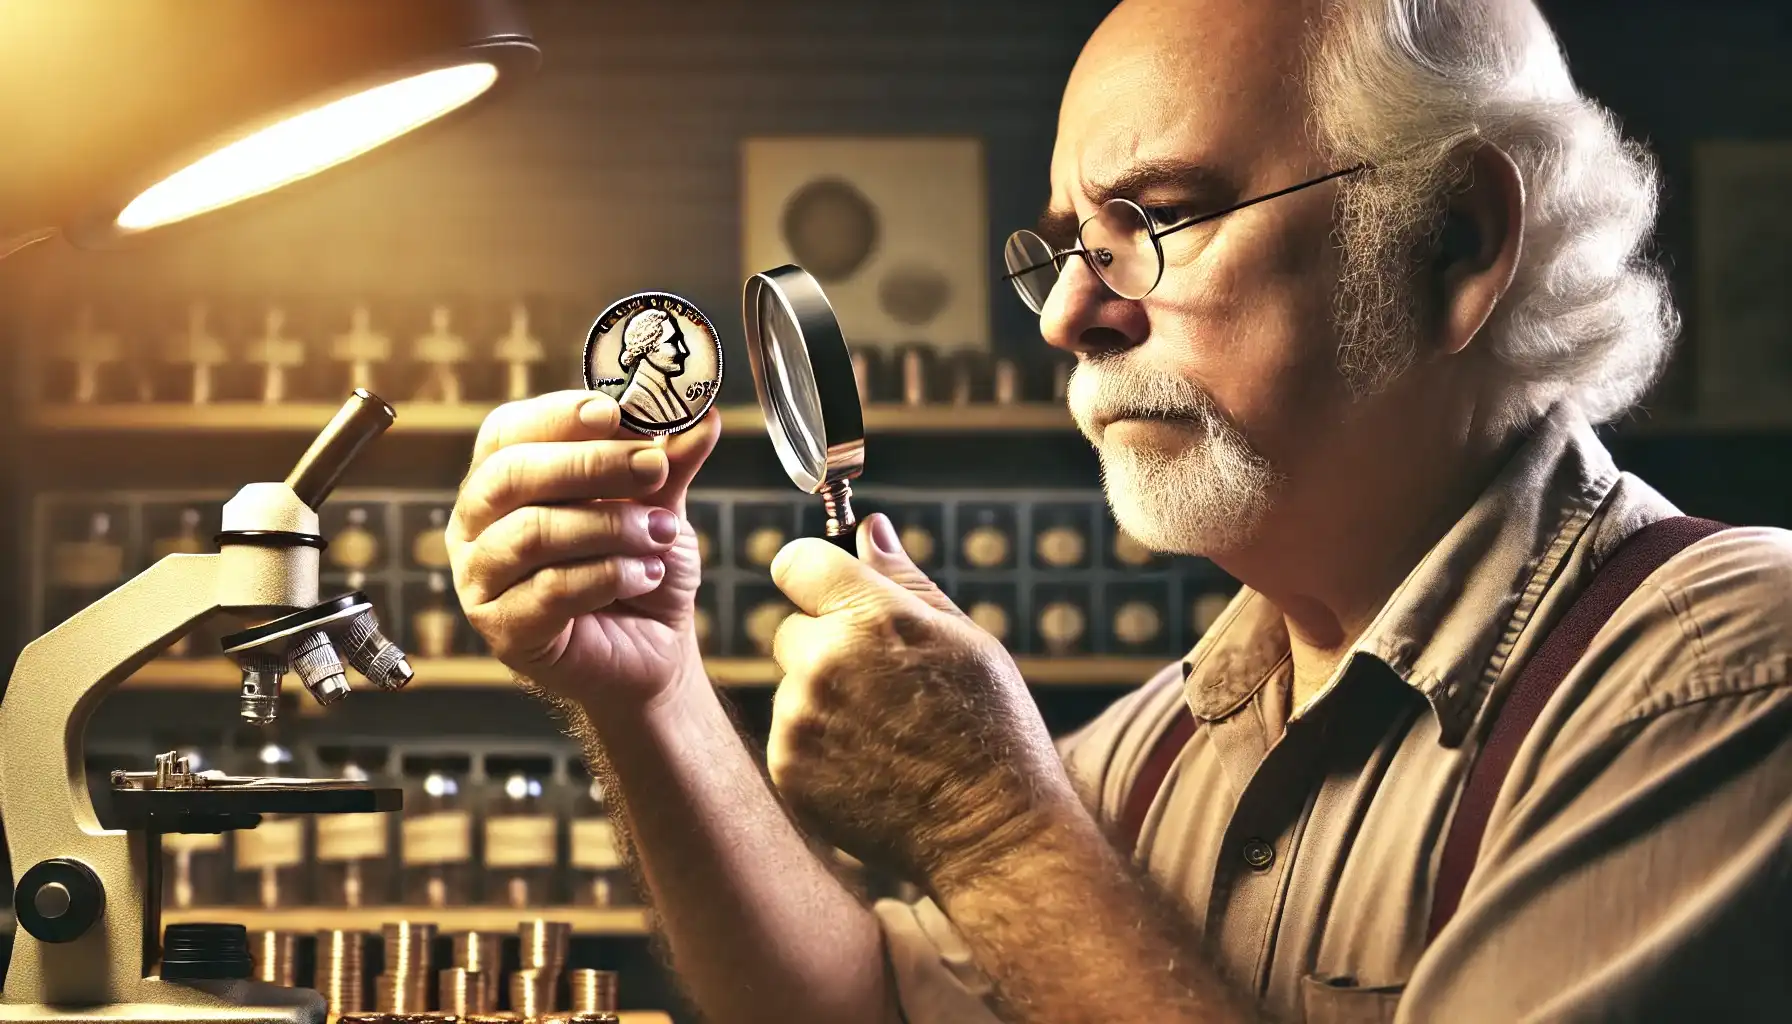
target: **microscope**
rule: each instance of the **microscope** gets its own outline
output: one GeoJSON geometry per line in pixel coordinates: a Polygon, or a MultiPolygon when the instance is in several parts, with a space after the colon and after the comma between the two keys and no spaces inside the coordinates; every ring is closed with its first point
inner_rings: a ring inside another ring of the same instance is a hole
{"type": "Polygon", "coordinates": [[[88,719],[106,695],[159,652],[217,614],[253,624],[223,639],[223,649],[242,669],[240,714],[251,723],[266,724],[276,715],[282,681],[290,669],[318,702],[331,705],[350,692],[344,662],[380,689],[397,689],[413,676],[404,654],[382,634],[369,601],[359,592],[319,601],[319,508],[357,453],[394,422],[394,411],[376,396],[358,389],[282,482],[249,483],[224,505],[216,554],[171,554],[23,648],[0,705],[0,810],[10,848],[18,925],[0,1007],[0,1021],[87,1022],[207,1021],[234,1024],[322,1024],[326,1008],[317,992],[249,981],[249,955],[241,926],[193,924],[160,929],[161,835],[253,828],[263,813],[361,813],[399,809],[402,791],[339,780],[249,777],[194,770],[186,759],[160,754],[153,771],[112,772],[113,820],[98,821],[85,779],[84,736],[88,719]]]}

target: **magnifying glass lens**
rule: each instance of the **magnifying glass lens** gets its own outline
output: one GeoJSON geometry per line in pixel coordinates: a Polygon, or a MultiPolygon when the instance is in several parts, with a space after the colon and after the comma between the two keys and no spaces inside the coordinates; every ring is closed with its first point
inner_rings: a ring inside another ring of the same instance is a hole
{"type": "Polygon", "coordinates": [[[826,468],[826,449],[823,440],[823,418],[819,393],[803,336],[783,304],[766,301],[761,304],[761,321],[765,342],[765,361],[769,370],[767,384],[774,394],[772,405],[777,422],[767,426],[782,432],[790,447],[815,477],[824,477],[826,468]]]}

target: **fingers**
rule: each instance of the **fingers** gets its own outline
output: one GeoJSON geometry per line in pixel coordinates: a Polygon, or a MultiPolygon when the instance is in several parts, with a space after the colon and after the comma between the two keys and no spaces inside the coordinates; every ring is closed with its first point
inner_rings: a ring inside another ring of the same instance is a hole
{"type": "Polygon", "coordinates": [[[532,442],[605,440],[621,436],[619,409],[613,399],[603,393],[584,390],[565,390],[499,406],[482,421],[475,443],[468,472],[469,477],[496,451],[513,445],[532,442]]]}
{"type": "Polygon", "coordinates": [[[651,443],[601,440],[572,442],[522,442],[497,449],[469,476],[457,501],[450,524],[461,541],[471,541],[498,520],[524,506],[610,498],[619,499],[640,498],[658,491],[664,484],[669,467],[665,451],[651,443]]]}
{"type": "Polygon", "coordinates": [[[859,555],[862,561],[939,611],[960,615],[961,611],[927,575],[910,558],[901,544],[899,536],[889,518],[882,513],[875,513],[860,523],[856,538],[859,555]]]}
{"type": "Polygon", "coordinates": [[[819,616],[846,609],[873,606],[880,602],[901,601],[904,596],[900,587],[873,569],[821,538],[800,538],[786,545],[775,558],[770,568],[773,581],[800,610],[810,615],[819,616]]]}
{"type": "Polygon", "coordinates": [[[489,642],[495,656],[511,665],[551,663],[564,648],[574,618],[623,600],[639,597],[657,588],[664,575],[664,563],[656,556],[634,557],[619,556],[589,561],[545,566],[487,603],[463,605],[470,623],[489,642]]]}
{"type": "Polygon", "coordinates": [[[614,555],[643,557],[661,555],[676,541],[681,524],[671,511],[622,502],[598,502],[567,506],[526,506],[506,514],[481,533],[456,560],[456,584],[463,601],[472,604],[485,604],[544,567],[614,555]]]}
{"type": "Polygon", "coordinates": [[[712,407],[695,426],[666,440],[665,448],[670,464],[667,480],[661,489],[648,498],[650,503],[674,511],[683,517],[685,498],[692,480],[714,448],[721,434],[721,415],[719,410],[712,407]]]}
{"type": "Polygon", "coordinates": [[[788,792],[797,766],[814,758],[819,748],[825,721],[822,702],[830,692],[823,677],[830,669],[827,663],[837,649],[836,626],[797,612],[785,619],[774,638],[773,655],[785,674],[774,694],[767,748],[767,770],[775,786],[788,792]]]}

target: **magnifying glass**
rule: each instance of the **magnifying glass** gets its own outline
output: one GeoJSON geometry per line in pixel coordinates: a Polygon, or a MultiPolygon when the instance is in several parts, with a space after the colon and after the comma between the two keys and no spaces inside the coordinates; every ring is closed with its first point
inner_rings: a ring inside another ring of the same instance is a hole
{"type": "Polygon", "coordinates": [[[856,553],[854,538],[857,518],[851,506],[851,481],[862,472],[864,460],[863,418],[849,352],[835,313],[816,279],[797,265],[786,265],[749,277],[744,289],[743,315],[749,358],[766,427],[783,468],[799,490],[819,496],[824,507],[825,537],[850,553],[856,553]]]}

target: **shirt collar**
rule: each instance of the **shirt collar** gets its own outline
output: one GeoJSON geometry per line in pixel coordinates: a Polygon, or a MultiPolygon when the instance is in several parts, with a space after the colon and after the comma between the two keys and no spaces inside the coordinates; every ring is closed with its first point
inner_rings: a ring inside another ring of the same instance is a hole
{"type": "MultiPolygon", "coordinates": [[[[1559,406],[1538,422],[1483,494],[1407,576],[1340,663],[1321,695],[1331,690],[1357,655],[1375,657],[1426,698],[1438,716],[1445,743],[1458,743],[1505,664],[1506,655],[1619,477],[1618,469],[1584,417],[1571,406],[1559,406]]],[[[1288,637],[1280,612],[1264,597],[1244,587],[1184,661],[1185,686],[1191,710],[1202,720],[1214,721],[1236,712],[1271,678],[1288,651],[1288,637]]]]}

